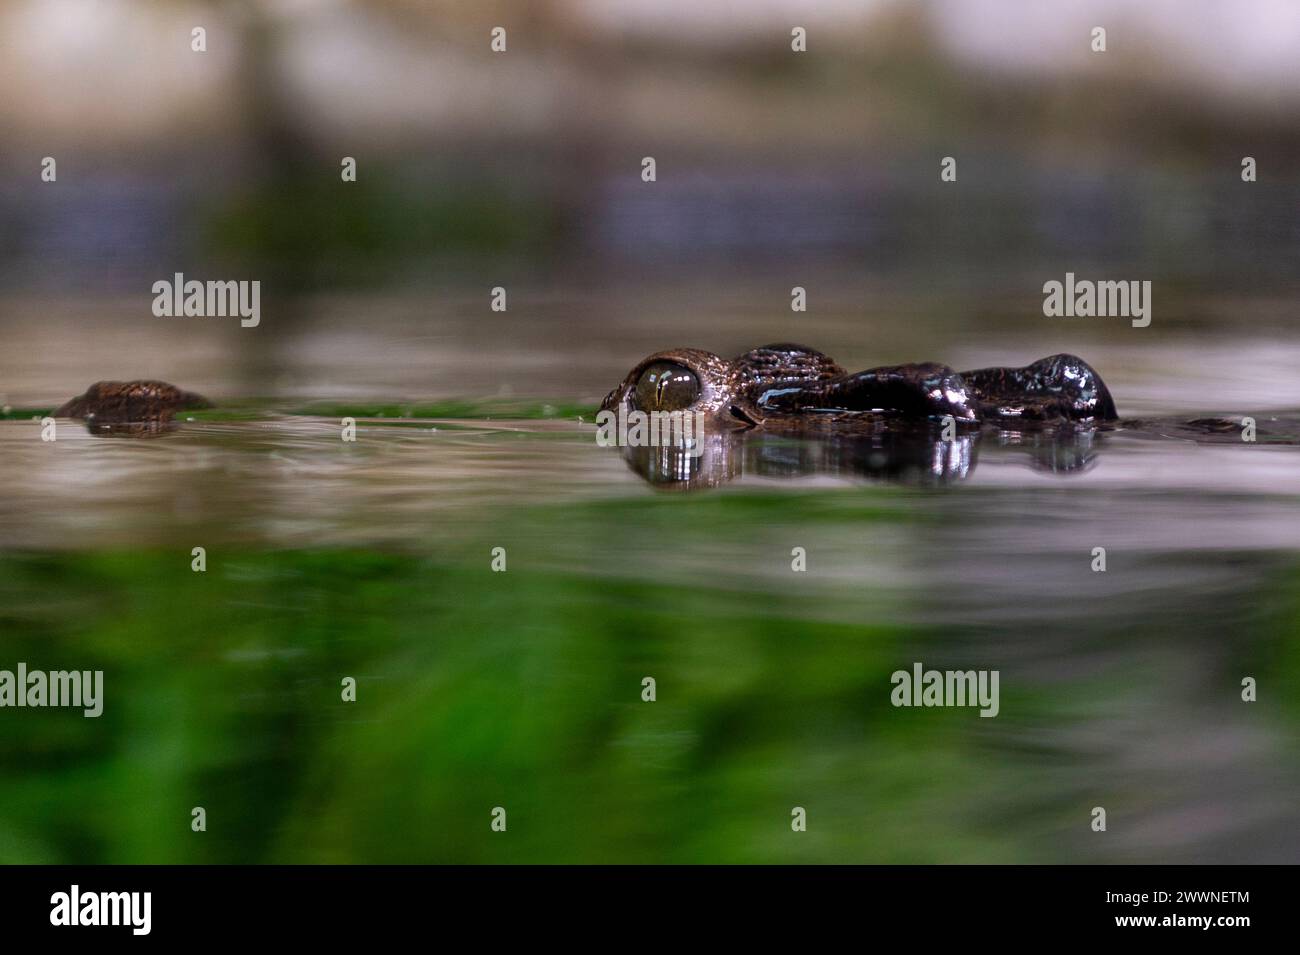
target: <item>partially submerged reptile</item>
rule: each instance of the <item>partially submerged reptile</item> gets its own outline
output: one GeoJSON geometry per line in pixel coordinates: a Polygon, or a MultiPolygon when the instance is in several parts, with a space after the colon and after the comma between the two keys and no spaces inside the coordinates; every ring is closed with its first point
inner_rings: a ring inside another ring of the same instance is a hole
{"type": "MultiPolygon", "coordinates": [[[[627,447],[623,451],[631,467],[652,483],[686,487],[717,484],[750,472],[775,476],[820,473],[849,473],[890,479],[959,480],[969,475],[985,424],[997,443],[1028,453],[1033,466],[1057,472],[1083,470],[1092,463],[1101,434],[1116,427],[1118,415],[1109,390],[1093,368],[1077,356],[1061,353],[1018,368],[995,367],[963,372],[935,363],[897,365],[849,373],[821,352],[799,345],[775,344],[754,349],[730,361],[698,349],[675,349],[654,353],[637,364],[602,403],[602,411],[699,412],[706,426],[700,454],[669,447],[627,447]],[[942,437],[937,427],[950,417],[961,433],[942,437]],[[822,437],[814,442],[788,440],[810,432],[822,437]]],[[[149,435],[167,432],[177,411],[211,407],[209,400],[160,380],[100,381],[56,410],[53,416],[82,419],[93,432],[111,435],[149,435]]],[[[1233,419],[1209,418],[1186,422],[1126,421],[1119,424],[1132,433],[1198,440],[1232,441],[1241,424],[1233,419]]]]}
{"type": "Polygon", "coordinates": [[[602,403],[602,411],[702,413],[707,428],[759,428],[795,431],[833,427],[837,430],[872,429],[884,421],[952,418],[963,424],[1022,422],[1110,422],[1118,417],[1113,399],[1099,375],[1083,360],[1067,353],[1051,356],[1019,368],[994,367],[959,373],[947,365],[927,363],[890,366],[849,373],[820,351],[784,342],[754,349],[729,361],[704,350],[680,348],[655,353],[638,363],[602,403]]]}
{"type": "Polygon", "coordinates": [[[70,400],[53,412],[53,416],[85,420],[89,428],[111,433],[146,434],[166,429],[177,411],[211,407],[211,403],[200,395],[185,391],[165,382],[155,380],[101,381],[92,385],[82,394],[70,400]]]}
{"type": "Polygon", "coordinates": [[[1060,353],[1021,367],[996,367],[960,372],[938,363],[904,364],[850,373],[820,351],[794,344],[773,344],[751,350],[730,361],[702,350],[681,348],[658,352],[640,361],[602,403],[601,410],[628,417],[632,411],[699,414],[706,433],[692,453],[676,447],[624,447],[624,456],[631,468],[655,485],[683,488],[714,486],[750,472],[763,476],[844,474],[896,480],[945,483],[966,478],[973,468],[982,425],[993,425],[1010,438],[998,441],[1027,453],[1033,467],[1059,472],[1083,470],[1094,461],[1093,433],[1117,420],[1116,406],[1104,382],[1092,367],[1076,356],[1060,353]],[[809,433],[820,435],[815,442],[782,439],[809,433]],[[936,426],[950,422],[958,433],[944,436],[936,426]]]}
{"type": "MultiPolygon", "coordinates": [[[[775,344],[757,348],[729,361],[702,350],[680,348],[659,352],[638,363],[602,404],[602,410],[678,411],[701,412],[710,427],[799,430],[831,424],[850,429],[892,419],[924,420],[948,417],[965,424],[1016,421],[1111,421],[1117,418],[1114,402],[1099,375],[1083,360],[1066,353],[1045,358],[1021,368],[989,368],[959,373],[944,364],[928,363],[899,365],[849,373],[821,352],[795,344],[775,344]]],[[[83,419],[95,425],[167,423],[178,411],[212,406],[205,398],[160,380],[100,381],[56,410],[53,416],[83,419]]]]}

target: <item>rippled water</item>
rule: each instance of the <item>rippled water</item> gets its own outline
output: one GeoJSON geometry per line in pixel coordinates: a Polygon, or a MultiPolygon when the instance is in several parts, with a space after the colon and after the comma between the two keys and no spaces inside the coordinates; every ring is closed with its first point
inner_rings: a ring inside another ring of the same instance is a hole
{"type": "Polygon", "coordinates": [[[328,303],[309,335],[268,337],[262,354],[235,330],[166,328],[163,340],[132,350],[154,327],[123,321],[116,336],[98,336],[94,316],[51,353],[29,346],[51,334],[20,309],[1,366],[8,407],[47,409],[101,376],[155,375],[216,396],[240,414],[192,420],[158,438],[106,438],[64,421],[50,444],[35,420],[0,420],[0,608],[7,666],[103,668],[106,715],[94,721],[62,711],[8,710],[0,740],[0,859],[7,861],[814,861],[1295,861],[1300,852],[1300,467],[1297,344],[1210,336],[1028,327],[981,337],[884,323],[871,335],[856,307],[817,321],[815,336],[725,310],[707,330],[652,297],[636,333],[549,334],[558,305],[540,298],[504,332],[467,307],[422,322],[420,305],[402,305],[368,331],[345,303],[328,303]],[[955,450],[759,437],[727,449],[708,486],[675,494],[672,474],[596,445],[593,427],[562,409],[593,404],[642,354],[675,343],[732,351],[780,338],[805,338],[852,367],[917,358],[973,367],[1077,350],[1104,373],[1129,424],[1074,438],[987,433],[955,450]],[[925,666],[1000,671],[1001,714],[891,707],[891,672],[925,666]],[[455,397],[478,402],[458,417],[362,418],[355,444],[340,441],[338,414],[455,397]],[[1260,440],[1181,426],[1188,418],[1257,416],[1260,440]],[[190,807],[206,806],[210,831],[190,833],[190,807]],[[494,805],[510,812],[506,837],[488,829],[494,805]],[[790,832],[791,807],[808,809],[808,832],[790,832]],[[342,677],[358,679],[357,703],[339,700],[342,677]],[[1108,832],[1090,831],[1092,807],[1107,808],[1108,832]],[[483,414],[487,401],[541,418],[483,414]],[[1259,702],[1241,701],[1242,678],[1258,680],[1259,702]],[[207,549],[206,573],[190,570],[194,546],[207,549]],[[656,702],[640,699],[645,676],[657,680],[656,702]],[[793,548],[807,552],[807,572],[791,570],[793,548]],[[1106,572],[1092,571],[1094,547],[1106,548],[1106,572]],[[496,547],[506,549],[506,573],[491,570],[496,547]]]}

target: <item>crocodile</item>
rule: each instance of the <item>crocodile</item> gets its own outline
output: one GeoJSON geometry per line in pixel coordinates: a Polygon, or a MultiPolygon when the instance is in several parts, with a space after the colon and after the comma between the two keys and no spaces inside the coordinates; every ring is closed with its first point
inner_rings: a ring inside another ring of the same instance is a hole
{"type": "Polygon", "coordinates": [[[758,347],[730,360],[700,349],[678,348],[657,352],[640,361],[603,401],[601,411],[681,412],[701,415],[711,428],[785,430],[878,430],[881,423],[950,419],[964,426],[1011,422],[1062,423],[1105,423],[1118,419],[1115,403],[1103,380],[1089,364],[1073,354],[1055,354],[1022,367],[995,367],[959,372],[944,364],[929,362],[881,367],[850,373],[823,353],[799,344],[781,343],[758,347]]]}
{"type": "Polygon", "coordinates": [[[149,434],[168,430],[177,411],[212,407],[212,403],[202,396],[159,380],[135,380],[131,381],[100,381],[93,384],[82,394],[69,400],[53,412],[53,417],[83,420],[92,431],[117,434],[149,434]]]}

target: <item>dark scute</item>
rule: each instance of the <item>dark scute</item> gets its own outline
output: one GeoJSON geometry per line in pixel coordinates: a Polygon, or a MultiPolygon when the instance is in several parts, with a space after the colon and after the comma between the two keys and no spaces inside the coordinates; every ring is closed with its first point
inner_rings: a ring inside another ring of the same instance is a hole
{"type": "Polygon", "coordinates": [[[1052,419],[1113,421],[1118,419],[1117,409],[1108,388],[1094,369],[1079,357],[1065,352],[1038,360],[1021,368],[997,367],[964,372],[962,376],[976,397],[984,414],[989,417],[1018,417],[1034,420],[1052,419]]]}
{"type": "Polygon", "coordinates": [[[974,422],[977,415],[969,400],[967,387],[959,374],[948,366],[936,363],[919,363],[877,368],[846,375],[798,389],[775,389],[760,397],[760,406],[766,410],[796,413],[803,410],[890,411],[913,417],[952,416],[959,421],[974,422]]]}
{"type": "Polygon", "coordinates": [[[814,349],[792,343],[774,343],[756,348],[737,357],[732,364],[737,383],[755,398],[758,392],[767,388],[800,382],[824,381],[843,375],[845,371],[828,356],[814,349]]]}

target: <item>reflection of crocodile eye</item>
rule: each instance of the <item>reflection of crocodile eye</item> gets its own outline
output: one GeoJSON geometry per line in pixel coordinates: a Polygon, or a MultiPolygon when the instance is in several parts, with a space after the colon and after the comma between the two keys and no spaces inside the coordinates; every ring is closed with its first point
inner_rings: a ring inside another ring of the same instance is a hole
{"type": "Polygon", "coordinates": [[[666,361],[656,361],[645,368],[637,382],[635,394],[637,407],[646,411],[679,411],[687,408],[698,399],[700,392],[699,381],[690,370],[679,364],[666,361]]]}

